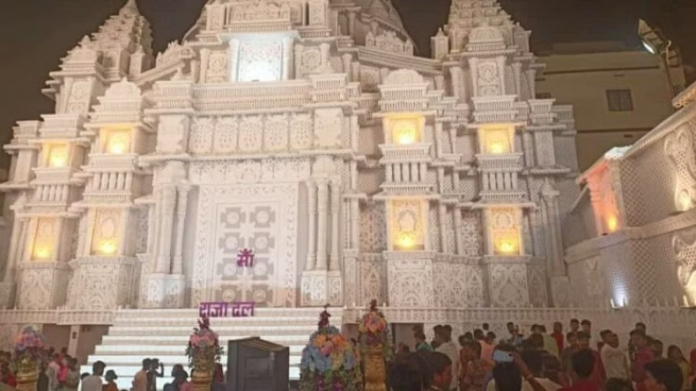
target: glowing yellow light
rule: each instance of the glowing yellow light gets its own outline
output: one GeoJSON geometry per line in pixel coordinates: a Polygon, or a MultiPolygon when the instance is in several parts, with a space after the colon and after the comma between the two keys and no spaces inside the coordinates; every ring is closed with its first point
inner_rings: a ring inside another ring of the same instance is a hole
{"type": "Polygon", "coordinates": [[[497,247],[498,252],[505,255],[509,255],[516,254],[518,250],[517,242],[513,239],[502,239],[498,241],[496,248],[497,247]]]}
{"type": "Polygon", "coordinates": [[[609,232],[614,232],[617,230],[618,226],[618,220],[616,216],[612,215],[608,217],[606,222],[607,224],[607,228],[609,232]]]}
{"type": "Polygon", "coordinates": [[[107,148],[107,152],[111,154],[121,154],[125,153],[129,151],[130,135],[128,131],[120,131],[111,133],[108,141],[107,148]]]}
{"type": "Polygon", "coordinates": [[[415,135],[411,132],[402,132],[399,136],[398,144],[402,145],[409,145],[415,143],[415,135]]]}
{"type": "Polygon", "coordinates": [[[105,255],[112,255],[116,253],[117,249],[116,243],[113,241],[103,241],[100,246],[100,251],[105,255]]]}
{"type": "Polygon", "coordinates": [[[685,211],[689,210],[693,208],[693,203],[691,197],[688,192],[684,191],[680,193],[679,198],[679,203],[681,210],[681,211],[685,211]]]}
{"type": "Polygon", "coordinates": [[[123,143],[115,142],[110,144],[109,149],[109,153],[114,154],[122,154],[126,151],[126,147],[123,143]]]}
{"type": "Polygon", "coordinates": [[[50,258],[51,256],[51,252],[50,248],[46,247],[37,247],[35,250],[34,254],[36,259],[45,260],[50,258]]]}
{"type": "Polygon", "coordinates": [[[67,150],[65,146],[55,146],[50,148],[49,159],[49,166],[53,168],[61,168],[67,166],[67,150]]]}
{"type": "Polygon", "coordinates": [[[506,151],[505,145],[501,142],[492,142],[489,146],[489,152],[492,154],[504,154],[506,151]]]}
{"type": "Polygon", "coordinates": [[[402,235],[399,239],[399,246],[403,248],[408,249],[414,247],[414,242],[413,238],[409,235],[402,235]]]}

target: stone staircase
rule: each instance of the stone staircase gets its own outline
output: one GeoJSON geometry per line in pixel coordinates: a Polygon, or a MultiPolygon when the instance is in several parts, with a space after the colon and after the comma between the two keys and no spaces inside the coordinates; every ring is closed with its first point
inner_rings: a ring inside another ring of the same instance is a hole
{"type": "MultiPolygon", "coordinates": [[[[107,363],[107,370],[113,369],[119,377],[117,381],[120,390],[131,390],[133,377],[141,367],[141,363],[144,358],[158,358],[165,366],[165,377],[157,379],[160,391],[171,380],[169,376],[173,364],[183,364],[188,372],[187,359],[184,353],[189,335],[197,325],[198,309],[182,309],[180,310],[124,310],[118,311],[108,334],[103,337],[101,344],[97,346],[94,354],[89,357],[87,365],[83,366],[80,372],[91,372],[91,364],[99,360],[107,363]]],[[[299,367],[302,351],[310,336],[316,329],[321,308],[256,308],[254,317],[246,318],[211,318],[211,328],[219,334],[221,343],[225,348],[225,353],[220,362],[226,368],[227,341],[255,336],[290,348],[290,380],[299,380],[299,367]]],[[[332,315],[331,323],[338,327],[342,324],[341,309],[329,309],[332,315]]]]}

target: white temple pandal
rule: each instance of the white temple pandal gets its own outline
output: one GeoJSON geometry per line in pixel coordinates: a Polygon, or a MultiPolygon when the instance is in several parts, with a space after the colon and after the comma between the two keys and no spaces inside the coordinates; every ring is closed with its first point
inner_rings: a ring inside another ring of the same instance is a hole
{"type": "Polygon", "coordinates": [[[293,0],[255,3],[214,1],[181,44],[174,42],[153,61],[148,25],[132,2],[66,56],[60,71],[54,72],[45,93],[56,98],[56,114],[45,115],[42,122],[20,122],[6,150],[14,156],[13,176],[2,187],[13,204],[11,247],[2,287],[17,297],[4,299],[3,306],[23,310],[112,310],[122,307],[155,308],[190,308],[205,300],[252,300],[263,306],[279,307],[362,304],[373,298],[399,308],[519,307],[561,305],[544,281],[565,278],[560,221],[577,192],[571,184],[576,168],[573,156],[557,162],[555,144],[574,144],[572,123],[560,121],[552,100],[534,100],[531,75],[541,68],[528,51],[528,39],[494,1],[454,1],[447,31],[433,37],[433,59],[417,57],[397,15],[386,0],[362,3],[293,0]],[[257,264],[253,271],[237,269],[232,260],[241,248],[254,248],[257,264]]]}
{"type": "MultiPolygon", "coordinates": [[[[608,309],[613,280],[602,284],[593,269],[577,266],[597,259],[597,238],[580,238],[565,224],[587,220],[582,197],[590,196],[599,234],[630,225],[631,208],[619,194],[626,177],[609,161],[583,177],[591,191],[578,196],[573,109],[535,98],[535,78],[544,68],[529,51],[529,33],[511,21],[495,0],[453,0],[448,25],[432,38],[432,59],[418,57],[390,1],[267,0],[252,2],[219,0],[208,3],[203,16],[183,40],[153,58],[148,24],[132,1],[68,54],[43,91],[56,101],[55,112],[37,121],[18,121],[12,142],[4,148],[13,157],[9,180],[0,186],[8,203],[7,223],[0,233],[9,241],[0,288],[0,306],[0,321],[11,331],[25,323],[70,325],[79,336],[81,325],[114,325],[91,360],[123,353],[122,344],[156,345],[159,356],[188,326],[200,301],[255,301],[264,317],[245,320],[229,337],[245,336],[252,327],[266,327],[270,338],[292,345],[309,312],[298,307],[335,306],[349,323],[372,298],[384,304],[391,323],[451,323],[456,331],[485,320],[500,328],[507,320],[540,318],[540,322],[590,316],[606,326],[618,324],[608,309]],[[254,268],[238,268],[235,255],[244,247],[255,250],[254,268]],[[565,260],[563,242],[575,245],[565,260]],[[153,330],[141,327],[146,322],[163,323],[153,330]],[[592,311],[568,310],[576,303],[592,311]]],[[[689,238],[674,242],[684,263],[681,282],[690,290],[689,238]]],[[[690,210],[693,183],[686,177],[677,183],[682,211],[690,210]]],[[[686,167],[676,141],[668,149],[677,165],[686,167]]]]}

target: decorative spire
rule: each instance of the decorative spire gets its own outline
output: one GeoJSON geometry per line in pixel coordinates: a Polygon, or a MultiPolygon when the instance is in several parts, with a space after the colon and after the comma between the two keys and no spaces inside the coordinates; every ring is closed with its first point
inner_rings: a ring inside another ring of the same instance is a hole
{"type": "Polygon", "coordinates": [[[331,315],[328,311],[328,304],[324,306],[324,310],[320,313],[320,320],[318,324],[319,329],[321,329],[329,326],[330,322],[329,319],[331,315]]]}
{"type": "Polygon", "coordinates": [[[374,298],[370,303],[370,312],[376,312],[378,311],[377,306],[377,302],[374,298]]]}
{"type": "Polygon", "coordinates": [[[121,15],[138,15],[140,14],[139,10],[137,6],[136,0],[128,0],[127,2],[122,8],[119,13],[121,15]]]}

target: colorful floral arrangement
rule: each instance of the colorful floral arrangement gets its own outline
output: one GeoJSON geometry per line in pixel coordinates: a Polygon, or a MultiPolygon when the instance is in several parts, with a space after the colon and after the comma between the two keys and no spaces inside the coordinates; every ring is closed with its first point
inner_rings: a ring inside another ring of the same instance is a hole
{"type": "Polygon", "coordinates": [[[326,309],[321,313],[318,330],[311,335],[308,344],[303,350],[301,364],[300,391],[358,391],[362,389],[362,384],[358,360],[353,350],[351,342],[344,337],[337,328],[329,324],[330,315],[326,309]]]}
{"type": "Polygon", "coordinates": [[[39,363],[44,359],[46,354],[45,347],[45,341],[43,335],[36,330],[31,326],[27,326],[15,337],[14,352],[15,357],[18,362],[30,362],[39,363]]]}
{"type": "Polygon", "coordinates": [[[390,360],[392,355],[392,345],[391,331],[388,323],[383,313],[378,310],[376,300],[371,300],[370,307],[368,313],[363,316],[359,321],[359,340],[361,352],[365,352],[366,348],[374,348],[381,347],[383,350],[383,356],[386,361],[390,360]]]}
{"type": "Polygon", "coordinates": [[[212,371],[215,363],[220,361],[220,358],[224,351],[219,342],[218,334],[211,330],[208,318],[202,318],[199,322],[199,328],[194,328],[194,332],[190,335],[188,345],[186,349],[186,354],[189,360],[189,366],[194,369],[197,369],[203,372],[207,372],[212,371]]]}

